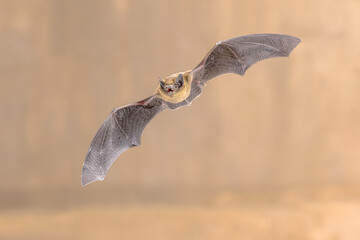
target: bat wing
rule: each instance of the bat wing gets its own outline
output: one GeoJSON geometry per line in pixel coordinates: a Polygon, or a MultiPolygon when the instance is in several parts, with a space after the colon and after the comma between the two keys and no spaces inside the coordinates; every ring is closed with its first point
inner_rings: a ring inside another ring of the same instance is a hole
{"type": "Polygon", "coordinates": [[[301,40],[293,36],[278,34],[256,34],[252,35],[246,35],[218,42],[210,51],[201,62],[193,71],[193,78],[196,82],[203,83],[217,76],[228,73],[233,73],[241,75],[244,75],[246,70],[252,65],[257,62],[264,59],[276,57],[282,57],[289,56],[290,52],[296,47],[301,40]]]}
{"type": "Polygon", "coordinates": [[[96,134],[90,146],[83,165],[81,182],[83,186],[95,181],[104,180],[105,177],[109,169],[114,162],[123,152],[132,147],[140,145],[141,137],[143,131],[147,124],[160,112],[165,109],[162,100],[155,95],[139,102],[122,107],[114,109],[106,119],[96,134]]]}

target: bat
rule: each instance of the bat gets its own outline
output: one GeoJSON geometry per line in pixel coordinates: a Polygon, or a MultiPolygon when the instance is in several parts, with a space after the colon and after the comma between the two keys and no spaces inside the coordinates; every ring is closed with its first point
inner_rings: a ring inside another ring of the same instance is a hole
{"type": "Polygon", "coordinates": [[[226,40],[220,41],[215,45],[198,65],[192,70],[176,73],[164,78],[160,78],[158,87],[153,95],[141,101],[117,108],[115,108],[105,120],[96,134],[91,143],[84,162],[82,170],[81,183],[83,186],[95,181],[102,181],[115,160],[125,151],[130,148],[140,145],[142,132],[151,120],[159,113],[167,109],[174,110],[184,106],[189,106],[202,92],[206,82],[222,74],[232,73],[240,75],[244,75],[247,69],[255,63],[268,58],[279,57],[287,57],[294,48],[298,45],[301,40],[293,36],[278,34],[252,34],[233,38],[226,40]]]}

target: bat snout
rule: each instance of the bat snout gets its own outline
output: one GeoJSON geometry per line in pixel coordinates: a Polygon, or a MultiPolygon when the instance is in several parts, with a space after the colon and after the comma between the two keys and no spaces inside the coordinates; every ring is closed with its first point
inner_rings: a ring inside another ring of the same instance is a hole
{"type": "Polygon", "coordinates": [[[165,88],[165,92],[169,95],[170,95],[174,94],[177,90],[176,86],[172,85],[167,85],[165,88]]]}

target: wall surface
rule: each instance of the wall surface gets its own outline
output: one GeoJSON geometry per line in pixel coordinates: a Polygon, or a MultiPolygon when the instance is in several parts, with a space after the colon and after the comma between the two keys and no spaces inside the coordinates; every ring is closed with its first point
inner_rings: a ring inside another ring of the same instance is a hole
{"type": "Polygon", "coordinates": [[[0,199],[0,239],[95,239],[123,236],[127,239],[303,239],[357,239],[360,233],[360,177],[360,2],[356,0],[330,1],[260,0],[248,1],[226,0],[175,1],[157,0],[76,0],[0,0],[0,199]],[[202,96],[194,101],[191,107],[161,113],[145,128],[141,147],[133,148],[121,155],[109,172],[105,181],[81,187],[80,178],[83,161],[89,145],[99,126],[113,108],[143,99],[153,93],[158,83],[157,77],[194,68],[217,41],[250,33],[284,33],[303,39],[288,58],[278,58],[260,62],[250,68],[244,76],[224,75],[208,83],[202,96]]]}

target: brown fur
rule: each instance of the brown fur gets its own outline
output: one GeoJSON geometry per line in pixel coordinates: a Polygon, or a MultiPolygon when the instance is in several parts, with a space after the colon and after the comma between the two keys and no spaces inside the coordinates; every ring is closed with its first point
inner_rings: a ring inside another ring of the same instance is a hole
{"type": "Polygon", "coordinates": [[[176,92],[171,96],[167,95],[161,87],[159,86],[156,92],[162,99],[168,102],[175,103],[181,102],[182,101],[186,99],[189,95],[190,94],[192,77],[191,70],[188,71],[184,72],[182,72],[176,73],[166,77],[161,80],[165,82],[166,86],[167,85],[175,84],[175,80],[178,76],[180,73],[184,74],[183,75],[184,82],[182,87],[176,92]]]}

